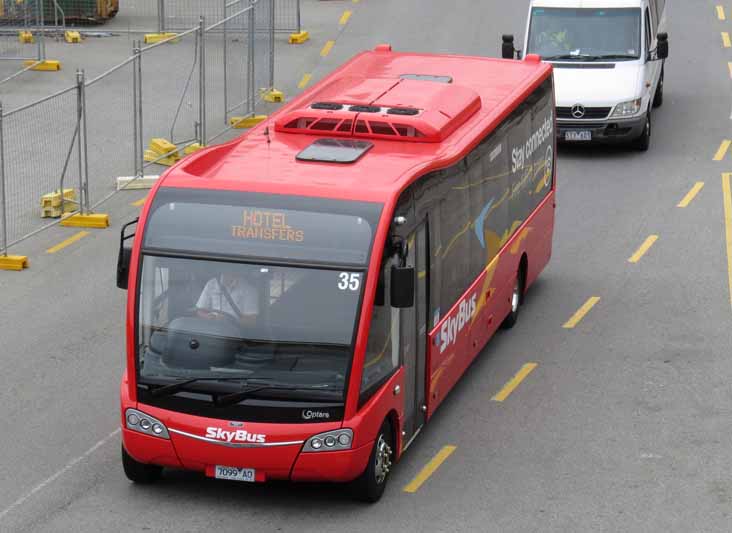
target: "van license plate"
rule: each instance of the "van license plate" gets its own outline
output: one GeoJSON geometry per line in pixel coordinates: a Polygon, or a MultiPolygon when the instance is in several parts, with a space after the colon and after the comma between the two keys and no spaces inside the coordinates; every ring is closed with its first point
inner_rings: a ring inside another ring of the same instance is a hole
{"type": "Polygon", "coordinates": [[[565,131],[565,141],[592,141],[592,132],[588,130],[580,130],[578,131],[565,131]]]}
{"type": "Polygon", "coordinates": [[[215,470],[215,478],[220,479],[250,482],[255,482],[255,469],[233,467],[216,465],[215,470]]]}

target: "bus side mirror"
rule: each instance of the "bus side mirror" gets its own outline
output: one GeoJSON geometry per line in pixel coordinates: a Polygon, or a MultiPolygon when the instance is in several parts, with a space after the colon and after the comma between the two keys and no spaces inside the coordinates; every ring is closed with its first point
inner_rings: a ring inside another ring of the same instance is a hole
{"type": "Polygon", "coordinates": [[[662,32],[657,35],[658,41],[656,53],[658,59],[667,59],[669,54],[668,34],[666,32],[662,32]]]}
{"type": "Polygon", "coordinates": [[[117,287],[121,289],[127,289],[128,285],[129,269],[131,261],[132,249],[130,248],[124,247],[120,249],[117,265],[117,287]]]}
{"type": "Polygon", "coordinates": [[[139,219],[136,219],[124,225],[121,230],[120,241],[117,265],[117,273],[116,280],[118,288],[126,290],[128,287],[128,280],[131,261],[132,251],[131,247],[125,247],[125,241],[134,237],[135,233],[127,234],[127,229],[131,226],[136,225],[139,219]]]}
{"type": "Polygon", "coordinates": [[[408,308],[414,306],[415,288],[415,271],[413,267],[402,267],[394,265],[391,270],[391,285],[390,290],[391,306],[395,308],[408,308]]]}
{"type": "Polygon", "coordinates": [[[504,34],[502,37],[502,59],[514,59],[516,52],[514,45],[514,36],[510,34],[504,34]]]}

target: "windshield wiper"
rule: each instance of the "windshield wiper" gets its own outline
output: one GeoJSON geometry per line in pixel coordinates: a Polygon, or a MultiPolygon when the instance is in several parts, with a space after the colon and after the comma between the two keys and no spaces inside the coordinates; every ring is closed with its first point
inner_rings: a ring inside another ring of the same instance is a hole
{"type": "Polygon", "coordinates": [[[603,55],[595,56],[599,59],[639,59],[639,57],[634,55],[626,54],[607,54],[603,55]]]}
{"type": "MultiPolygon", "coordinates": [[[[237,392],[215,397],[214,401],[214,405],[218,407],[222,407],[235,404],[248,397],[252,394],[263,390],[284,391],[323,391],[330,388],[328,384],[307,386],[301,385],[290,385],[278,383],[270,383],[264,382],[263,384],[250,387],[237,392]]],[[[334,389],[327,392],[337,392],[342,391],[342,389],[334,389]]]]}
{"type": "Polygon", "coordinates": [[[546,56],[541,58],[546,61],[563,60],[569,60],[590,61],[594,61],[601,57],[601,56],[582,54],[560,54],[562,55],[546,56]]]}
{"type": "Polygon", "coordinates": [[[205,377],[193,378],[157,387],[151,390],[151,396],[156,397],[165,396],[173,394],[183,389],[187,386],[196,382],[203,381],[239,381],[246,380],[247,376],[229,377],[219,376],[221,377],[205,377]]]}

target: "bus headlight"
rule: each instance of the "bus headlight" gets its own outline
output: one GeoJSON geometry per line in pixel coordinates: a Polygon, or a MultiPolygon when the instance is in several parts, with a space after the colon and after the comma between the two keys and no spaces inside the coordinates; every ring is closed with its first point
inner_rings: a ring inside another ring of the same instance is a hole
{"type": "Polygon", "coordinates": [[[319,434],[312,437],[307,440],[303,448],[303,452],[334,451],[351,449],[353,438],[353,431],[350,429],[340,429],[319,434]]]}
{"type": "Polygon", "coordinates": [[[148,435],[166,439],[170,439],[168,431],[164,424],[155,418],[135,409],[127,409],[125,413],[125,425],[127,429],[148,435]]]}
{"type": "Polygon", "coordinates": [[[642,99],[636,99],[624,102],[623,102],[616,105],[614,110],[612,114],[613,117],[618,117],[631,116],[636,114],[640,111],[642,103],[642,99]]]}

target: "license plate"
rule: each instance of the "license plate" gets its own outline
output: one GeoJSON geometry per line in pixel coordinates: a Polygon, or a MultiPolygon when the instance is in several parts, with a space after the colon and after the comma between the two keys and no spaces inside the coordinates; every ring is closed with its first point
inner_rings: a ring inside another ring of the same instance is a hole
{"type": "Polygon", "coordinates": [[[215,470],[215,478],[220,479],[249,482],[255,482],[255,469],[233,467],[216,465],[215,470]]]}
{"type": "Polygon", "coordinates": [[[580,130],[578,131],[565,131],[565,141],[592,141],[592,132],[588,130],[580,130]]]}

